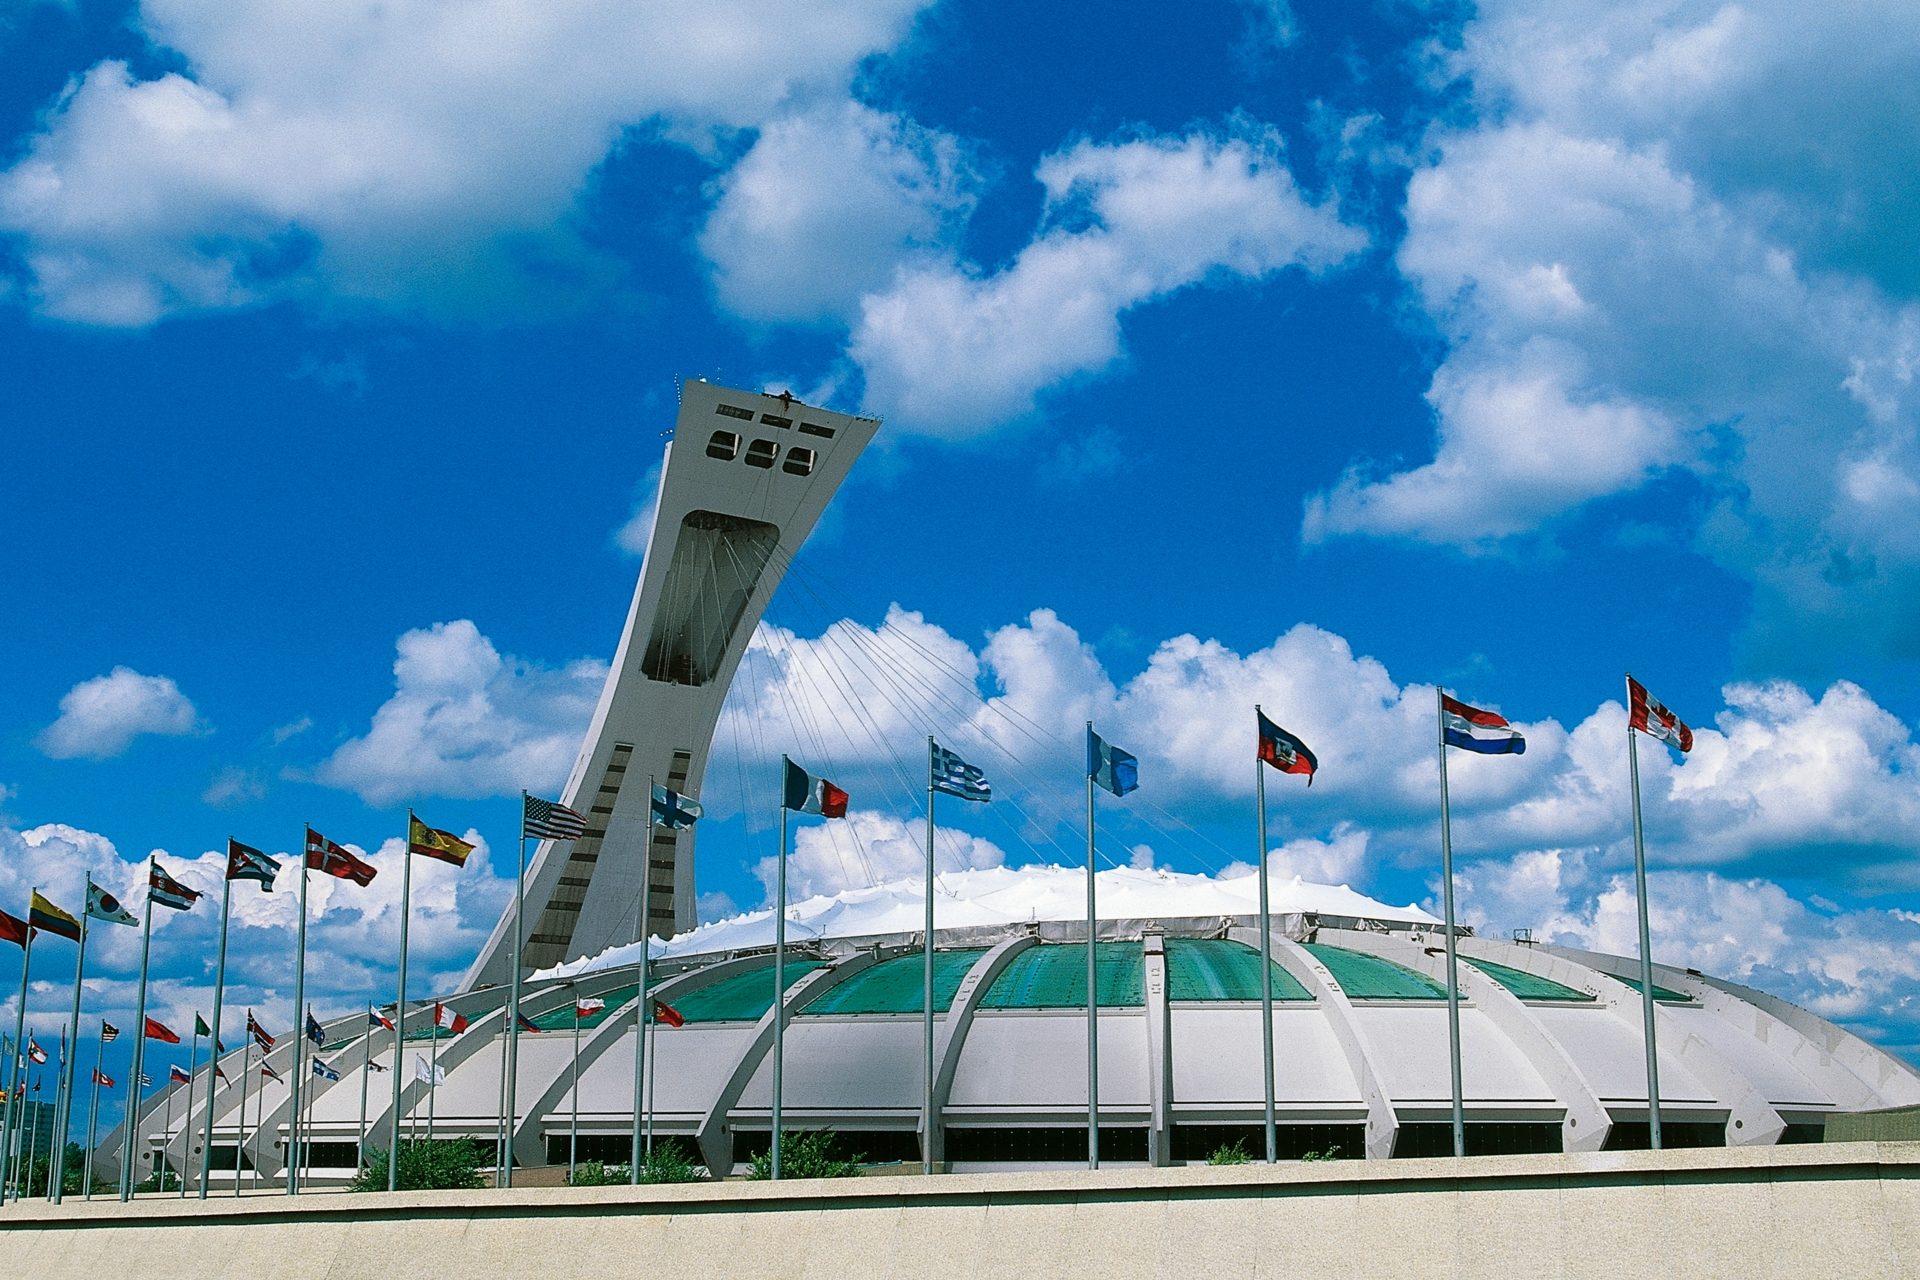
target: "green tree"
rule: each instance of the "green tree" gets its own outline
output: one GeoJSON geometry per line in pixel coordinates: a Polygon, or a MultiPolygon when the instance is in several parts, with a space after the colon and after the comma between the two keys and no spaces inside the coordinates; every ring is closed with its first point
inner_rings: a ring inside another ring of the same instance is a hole
{"type": "MultiPolygon", "coordinates": [[[[835,1136],[831,1130],[807,1131],[790,1131],[782,1129],[782,1178],[833,1178],[861,1176],[863,1155],[857,1153],[849,1157],[837,1155],[835,1136]]],[[[751,1162],[749,1177],[756,1179],[771,1178],[771,1150],[754,1157],[751,1162]]]]}
{"type": "MultiPolygon", "coordinates": [[[[408,1141],[400,1144],[397,1184],[399,1190],[476,1189],[484,1185],[480,1170],[492,1160],[476,1142],[464,1139],[455,1141],[408,1141]]],[[[385,1191],[388,1184],[388,1153],[383,1150],[369,1151],[367,1163],[348,1186],[352,1191],[385,1191]]]]}

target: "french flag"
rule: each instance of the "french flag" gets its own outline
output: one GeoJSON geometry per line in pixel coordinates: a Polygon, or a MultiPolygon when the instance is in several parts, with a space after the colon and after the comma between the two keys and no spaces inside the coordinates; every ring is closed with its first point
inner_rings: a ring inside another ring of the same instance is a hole
{"type": "Polygon", "coordinates": [[[1443,739],[1446,745],[1482,754],[1523,754],[1526,747],[1525,738],[1498,714],[1468,705],[1442,693],[1441,708],[1443,739]]]}

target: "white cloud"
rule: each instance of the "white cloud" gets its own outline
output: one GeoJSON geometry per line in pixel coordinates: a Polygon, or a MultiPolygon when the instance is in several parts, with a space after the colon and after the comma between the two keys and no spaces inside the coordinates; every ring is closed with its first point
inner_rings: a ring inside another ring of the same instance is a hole
{"type": "Polygon", "coordinates": [[[124,753],[135,738],[144,734],[179,737],[202,729],[196,710],[170,677],[144,675],[120,665],[108,674],[80,682],[61,698],[59,718],[39,735],[36,742],[42,753],[54,759],[86,758],[107,759],[124,753]]]}
{"type": "Polygon", "coordinates": [[[557,670],[501,655],[470,620],[458,620],[404,633],[397,642],[394,695],[375,712],[369,732],[343,744],[315,770],[317,781],[354,791],[372,805],[388,805],[417,794],[470,797],[511,794],[523,788],[554,789],[572,764],[608,671],[603,661],[581,659],[557,670]]]}
{"type": "Polygon", "coordinates": [[[1332,267],[1365,245],[1364,234],[1342,223],[1331,204],[1312,205],[1301,195],[1286,164],[1278,136],[1244,128],[1233,136],[1150,137],[1115,143],[1084,142],[1043,159],[1035,174],[1045,194],[1042,230],[1006,267],[991,274],[960,265],[905,266],[887,289],[866,297],[848,351],[866,378],[865,399],[907,430],[945,436],[972,435],[1033,412],[1038,393],[1062,381],[1103,371],[1122,355],[1121,317],[1135,306],[1200,283],[1260,280],[1293,265],[1315,272],[1332,267]]]}
{"type": "MultiPolygon", "coordinates": [[[[855,809],[843,820],[804,823],[795,826],[787,873],[789,902],[908,879],[919,881],[925,872],[925,828],[888,814],[855,809]]],[[[946,827],[936,838],[936,876],[949,871],[1003,866],[1007,855],[995,843],[946,827]]],[[[776,858],[768,857],[759,861],[754,869],[770,904],[775,897],[776,858]]]]}
{"type": "Polygon", "coordinates": [[[201,795],[202,802],[216,808],[233,808],[259,800],[266,795],[266,783],[258,772],[241,766],[226,766],[217,771],[201,795]]]}
{"type": "Polygon", "coordinates": [[[12,169],[0,175],[0,228],[19,235],[32,296],[46,314],[98,325],[146,325],[166,315],[286,298],[324,298],[480,314],[505,302],[559,305],[608,270],[577,232],[576,217],[591,174],[626,129],[643,128],[709,152],[717,136],[776,118],[795,102],[842,95],[861,60],[899,44],[925,0],[831,1],[799,9],[769,0],[641,8],[606,0],[559,6],[521,0],[450,7],[422,0],[356,7],[315,0],[240,9],[208,0],[145,0],[136,23],[155,45],[174,52],[191,71],[138,80],[123,61],[100,62],[68,87],[12,169]]]}
{"type": "Polygon", "coordinates": [[[614,534],[615,546],[630,555],[643,557],[651,540],[657,512],[662,469],[658,463],[646,471],[637,487],[634,510],[627,520],[614,534]]]}
{"type": "Polygon", "coordinates": [[[861,295],[883,289],[898,266],[922,255],[944,256],[944,248],[973,206],[971,171],[955,138],[852,102],[841,102],[768,123],[748,153],[716,183],[719,196],[698,243],[712,265],[714,287],[722,307],[759,323],[839,321],[857,310],[861,295]]]}

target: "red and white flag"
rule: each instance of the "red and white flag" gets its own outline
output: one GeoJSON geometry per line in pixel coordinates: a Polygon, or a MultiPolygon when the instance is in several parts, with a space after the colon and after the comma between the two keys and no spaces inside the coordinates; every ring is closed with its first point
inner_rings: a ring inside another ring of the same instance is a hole
{"type": "Polygon", "coordinates": [[[575,1010],[576,1020],[585,1018],[602,1011],[605,1007],[605,999],[597,998],[581,998],[576,1001],[575,1010]]]}
{"type": "Polygon", "coordinates": [[[678,1028],[683,1026],[685,1019],[677,1010],[662,1001],[654,1000],[652,1004],[654,1022],[670,1027],[678,1028]]]}
{"type": "Polygon", "coordinates": [[[1629,675],[1627,679],[1631,728],[1668,743],[1684,753],[1689,753],[1694,741],[1691,729],[1662,704],[1651,698],[1646,689],[1629,675]]]}
{"type": "Polygon", "coordinates": [[[306,866],[337,878],[350,880],[365,888],[377,874],[376,868],[358,858],[343,847],[308,827],[306,831],[305,852],[306,866]]]}
{"type": "Polygon", "coordinates": [[[845,818],[849,800],[848,793],[824,778],[813,776],[787,759],[785,766],[783,793],[783,804],[786,809],[818,815],[828,818],[845,818]]]}
{"type": "Polygon", "coordinates": [[[434,1020],[437,1027],[447,1030],[457,1035],[464,1032],[469,1027],[469,1019],[437,1000],[434,1007],[434,1020]]]}

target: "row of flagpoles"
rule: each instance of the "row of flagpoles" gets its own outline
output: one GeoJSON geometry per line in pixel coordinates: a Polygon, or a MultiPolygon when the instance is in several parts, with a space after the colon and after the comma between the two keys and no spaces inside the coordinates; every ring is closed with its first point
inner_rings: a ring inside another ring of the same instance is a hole
{"type": "MultiPolygon", "coordinates": [[[[36,936],[42,932],[78,943],[72,1008],[63,1034],[48,1196],[59,1202],[72,1107],[86,947],[90,920],[143,929],[135,1038],[119,1194],[128,1199],[135,1188],[137,1115],[147,1039],[179,1044],[180,1036],[146,1014],[154,905],[185,912],[204,895],[172,878],[154,857],[141,919],[88,877],[83,911],[76,917],[33,890],[26,920],[0,910],[0,939],[23,947],[23,969],[0,1118],[0,1189],[20,1156],[27,1072],[48,1059],[26,1027],[27,979],[36,936]]],[[[1520,754],[1526,741],[1504,718],[1438,691],[1445,966],[1455,1155],[1466,1154],[1447,748],[1486,754],[1520,754]]],[[[1265,1159],[1276,1160],[1272,964],[1265,770],[1314,778],[1320,763],[1307,744],[1256,709],[1256,797],[1265,1159]]],[[[844,819],[850,799],[845,791],[784,757],[774,913],[770,1174],[781,1176],[789,812],[844,819]]],[[[587,835],[587,820],[572,808],[523,793],[512,944],[512,972],[503,1042],[499,1182],[512,1185],[519,1033],[534,1027],[521,1013],[527,840],[572,841],[587,835]]],[[[1095,889],[1096,791],[1123,797],[1139,786],[1138,758],[1100,737],[1090,721],[1086,726],[1088,1163],[1099,1164],[1097,903],[1095,889]]],[[[1650,1141],[1662,1145],[1636,734],[1646,733],[1687,753],[1693,744],[1690,729],[1628,676],[1629,750],[1650,1141]]],[[[285,1191],[297,1195],[304,1161],[301,1110],[307,1040],[317,1049],[326,1037],[304,1001],[308,871],[318,871],[365,887],[376,868],[308,827],[300,870],[294,1004],[304,1021],[291,1072],[285,1191]]],[[[923,1103],[931,1123],[936,1071],[934,1029],[934,898],[935,796],[987,803],[993,794],[985,773],[928,737],[923,985],[923,1103]]],[[[270,893],[282,863],[257,849],[230,839],[225,869],[211,1026],[195,1014],[193,1069],[171,1068],[171,1081],[191,1088],[202,1034],[211,1046],[198,1193],[207,1196],[213,1149],[215,1080],[226,1078],[218,1066],[233,883],[249,879],[270,893]]],[[[414,855],[462,867],[475,846],[409,813],[403,871],[397,997],[391,1020],[374,1006],[368,1018],[394,1035],[394,1067],[406,1038],[408,933],[414,855]]],[[[631,1175],[638,1183],[652,1138],[643,1128],[649,1075],[647,1026],[658,1020],[678,1025],[678,1015],[649,995],[650,870],[642,865],[631,1175]]],[[[702,816],[698,803],[649,780],[649,825],[684,828],[702,816]]],[[[435,1000],[432,1060],[420,1064],[430,1089],[443,1078],[438,1063],[439,1032],[464,1032],[466,1019],[435,1000]]],[[[403,1076],[392,1069],[388,1151],[400,1150],[403,1076]]],[[[248,1010],[246,1052],[275,1043],[248,1010]]],[[[368,1031],[362,1080],[362,1144],[368,1076],[376,1070],[368,1031]]],[[[579,1026],[593,1000],[574,1001],[576,1114],[579,1026]]],[[[94,1111],[100,1087],[114,1088],[100,1057],[93,1071],[94,1111]]],[[[336,1070],[314,1058],[315,1078],[338,1080],[336,1070]]],[[[935,1169],[931,1131],[922,1152],[926,1173],[935,1169]]],[[[397,1188],[399,1160],[388,1159],[388,1189],[397,1188]]],[[[244,1131],[249,1063],[242,1080],[241,1124],[244,1131]]],[[[101,1048],[119,1032],[103,1021],[101,1048]]],[[[90,1131],[86,1157],[89,1188],[93,1145],[90,1131]]],[[[235,1192],[242,1162],[236,1147],[235,1192]]]]}

